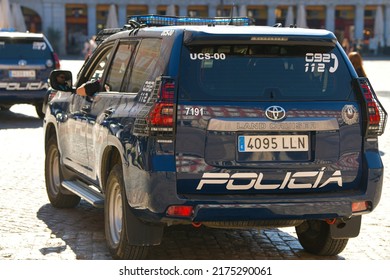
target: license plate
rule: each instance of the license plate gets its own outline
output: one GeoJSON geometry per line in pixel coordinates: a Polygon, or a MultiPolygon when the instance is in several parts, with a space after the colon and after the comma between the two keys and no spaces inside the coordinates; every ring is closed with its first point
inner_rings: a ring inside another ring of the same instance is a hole
{"type": "Polygon", "coordinates": [[[266,136],[262,135],[255,135],[251,136],[238,136],[238,152],[274,152],[289,151],[293,152],[300,151],[309,151],[309,139],[307,135],[270,135],[266,136]]]}
{"type": "Polygon", "coordinates": [[[9,76],[12,78],[35,78],[35,70],[13,70],[9,71],[9,76]]]}

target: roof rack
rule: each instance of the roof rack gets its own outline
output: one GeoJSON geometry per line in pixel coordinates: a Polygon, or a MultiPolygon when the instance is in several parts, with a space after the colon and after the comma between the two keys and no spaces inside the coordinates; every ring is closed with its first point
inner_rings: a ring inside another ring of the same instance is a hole
{"type": "Polygon", "coordinates": [[[148,14],[150,15],[138,15],[130,16],[128,20],[131,20],[147,26],[167,26],[190,25],[226,25],[247,26],[253,24],[253,20],[248,17],[221,17],[207,18],[195,17],[175,16],[171,16],[148,14]]]}
{"type": "Polygon", "coordinates": [[[118,32],[127,30],[134,31],[144,27],[159,26],[167,26],[190,25],[206,25],[210,26],[219,25],[224,25],[247,26],[253,24],[253,20],[248,17],[222,17],[208,18],[192,17],[172,16],[150,14],[146,15],[134,15],[129,17],[127,23],[121,28],[102,29],[96,36],[95,41],[98,45],[110,36],[118,32]]]}
{"type": "Polygon", "coordinates": [[[99,32],[96,36],[95,41],[98,46],[101,42],[102,42],[107,38],[112,35],[121,31],[123,31],[123,29],[121,28],[111,28],[109,29],[104,29],[100,31],[99,32]]]}

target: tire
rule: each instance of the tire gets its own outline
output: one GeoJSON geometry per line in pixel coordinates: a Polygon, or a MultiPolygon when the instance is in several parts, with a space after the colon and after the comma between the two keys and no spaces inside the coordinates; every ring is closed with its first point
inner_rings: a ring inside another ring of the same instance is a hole
{"type": "Polygon", "coordinates": [[[36,112],[38,116],[40,119],[44,119],[45,115],[42,110],[43,108],[43,104],[41,103],[35,105],[36,112]]]}
{"type": "MultiPolygon", "coordinates": [[[[147,255],[149,246],[145,245],[145,246],[130,245],[128,239],[128,235],[126,221],[124,218],[126,215],[126,211],[130,212],[130,206],[128,205],[124,189],[122,170],[120,165],[115,165],[110,172],[107,182],[107,189],[105,197],[105,232],[107,244],[110,252],[114,259],[144,259],[147,255]]],[[[137,230],[137,228],[133,228],[133,230],[137,230]]]]}
{"type": "Polygon", "coordinates": [[[337,255],[342,252],[345,248],[348,242],[349,238],[343,239],[335,239],[331,238],[330,233],[330,225],[324,221],[316,220],[310,220],[304,222],[300,225],[296,227],[296,230],[299,241],[302,246],[306,251],[317,255],[326,256],[333,256],[337,255]]]}
{"type": "Polygon", "coordinates": [[[69,194],[65,194],[60,190],[64,187],[61,186],[62,176],[60,166],[60,158],[56,140],[55,137],[51,137],[47,144],[45,160],[45,175],[46,189],[49,200],[52,205],[57,208],[73,208],[78,205],[80,201],[80,197],[76,195],[69,194]]]}

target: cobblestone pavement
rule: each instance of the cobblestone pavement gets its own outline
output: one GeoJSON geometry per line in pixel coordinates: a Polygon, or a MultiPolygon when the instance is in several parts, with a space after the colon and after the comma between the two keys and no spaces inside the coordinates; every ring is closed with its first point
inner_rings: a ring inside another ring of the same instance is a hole
{"type": "MultiPolygon", "coordinates": [[[[37,118],[33,107],[28,105],[13,106],[9,112],[0,111],[0,260],[31,260],[64,259],[68,260],[81,259],[111,259],[105,244],[103,217],[103,210],[93,208],[84,201],[74,209],[55,209],[50,205],[45,192],[43,132],[41,121],[37,118]]],[[[304,252],[300,245],[293,228],[265,230],[231,230],[202,228],[194,228],[189,225],[166,228],[162,244],[152,249],[149,256],[150,259],[301,259],[324,259],[304,252]]],[[[374,212],[363,217],[362,229],[358,237],[350,240],[345,250],[338,256],[325,259],[340,260],[390,260],[390,192],[389,188],[390,174],[386,172],[381,202],[374,212]]],[[[380,146],[385,166],[390,166],[390,127],[380,139],[380,146]]],[[[390,112],[390,92],[385,92],[379,87],[377,91],[386,109],[390,112]]],[[[378,68],[377,61],[370,66],[378,68]]],[[[384,64],[390,70],[390,62],[384,64]]]]}

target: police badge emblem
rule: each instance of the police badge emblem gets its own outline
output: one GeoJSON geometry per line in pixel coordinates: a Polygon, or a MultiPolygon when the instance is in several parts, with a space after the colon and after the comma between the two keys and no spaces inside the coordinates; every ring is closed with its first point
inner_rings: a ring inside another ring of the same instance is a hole
{"type": "Polygon", "coordinates": [[[358,111],[356,107],[352,105],[345,105],[342,110],[342,118],[345,123],[349,125],[356,124],[358,121],[359,115],[358,111]]]}

